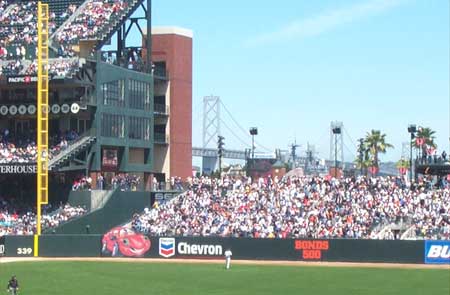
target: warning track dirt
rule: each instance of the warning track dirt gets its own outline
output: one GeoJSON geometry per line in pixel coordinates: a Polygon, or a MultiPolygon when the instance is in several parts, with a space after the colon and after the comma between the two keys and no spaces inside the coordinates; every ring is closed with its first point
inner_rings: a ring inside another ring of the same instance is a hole
{"type": "MultiPolygon", "coordinates": [[[[258,265],[298,266],[333,267],[346,267],[369,268],[395,268],[418,269],[446,269],[450,270],[450,265],[438,265],[416,264],[375,263],[362,263],[340,262],[315,262],[293,261],[279,261],[257,260],[233,260],[233,264],[258,265]]],[[[189,259],[169,259],[147,258],[90,258],[82,257],[60,258],[43,258],[39,257],[35,258],[9,258],[0,258],[0,263],[25,262],[52,261],[72,261],[115,262],[155,263],[178,263],[201,264],[223,264],[225,260],[211,260],[189,259]]]]}

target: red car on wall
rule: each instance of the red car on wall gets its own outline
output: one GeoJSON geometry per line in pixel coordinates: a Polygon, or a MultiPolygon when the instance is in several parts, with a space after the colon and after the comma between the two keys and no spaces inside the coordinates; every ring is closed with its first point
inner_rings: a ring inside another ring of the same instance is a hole
{"type": "Polygon", "coordinates": [[[134,231],[128,228],[124,227],[117,227],[112,229],[102,237],[102,254],[114,257],[120,256],[131,257],[141,257],[150,250],[151,242],[148,237],[142,234],[135,233],[134,231]]]}

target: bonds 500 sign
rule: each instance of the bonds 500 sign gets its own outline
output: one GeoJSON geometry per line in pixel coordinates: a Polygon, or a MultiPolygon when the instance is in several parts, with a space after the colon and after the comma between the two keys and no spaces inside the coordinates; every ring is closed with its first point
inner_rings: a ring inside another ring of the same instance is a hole
{"type": "Polygon", "coordinates": [[[4,237],[0,237],[0,257],[5,255],[5,237],[3,236],[4,237]]]}
{"type": "Polygon", "coordinates": [[[430,264],[450,264],[450,241],[434,241],[428,240],[426,241],[425,242],[425,263],[430,264]]]}
{"type": "Polygon", "coordinates": [[[295,240],[295,250],[300,250],[301,252],[301,258],[304,260],[321,260],[322,258],[322,252],[325,251],[325,252],[329,250],[329,241],[327,240],[295,240]]]}

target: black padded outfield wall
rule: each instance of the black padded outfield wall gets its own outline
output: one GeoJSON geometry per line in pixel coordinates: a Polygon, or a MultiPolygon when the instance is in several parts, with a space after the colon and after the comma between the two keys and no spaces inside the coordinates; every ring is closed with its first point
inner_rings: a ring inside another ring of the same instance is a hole
{"type": "Polygon", "coordinates": [[[424,263],[423,249],[424,245],[423,241],[395,241],[373,240],[316,240],[300,239],[296,240],[286,239],[262,239],[230,238],[226,239],[212,238],[151,238],[152,246],[146,255],[150,257],[183,258],[207,258],[222,257],[228,248],[232,251],[234,259],[282,260],[323,261],[366,262],[424,263]]]}
{"type": "Polygon", "coordinates": [[[424,241],[354,240],[341,239],[337,240],[279,239],[220,238],[174,237],[149,237],[129,231],[122,231],[117,229],[105,235],[102,240],[102,256],[150,257],[169,258],[194,258],[207,259],[222,258],[227,248],[232,251],[234,259],[313,261],[372,262],[413,263],[424,263],[424,241]]]}
{"type": "Polygon", "coordinates": [[[5,252],[5,238],[4,236],[0,236],[0,257],[4,256],[5,252]]]}
{"type": "MultiPolygon", "coordinates": [[[[10,257],[30,257],[34,255],[34,236],[4,236],[4,250],[5,256],[10,257]]],[[[1,241],[0,244],[1,246],[1,241]]]]}
{"type": "Polygon", "coordinates": [[[99,235],[42,235],[39,240],[39,256],[46,257],[99,257],[100,255],[99,247],[101,236],[99,235]]]}
{"type": "MultiPolygon", "coordinates": [[[[103,235],[42,235],[39,240],[39,255],[43,257],[131,257],[164,258],[222,259],[226,250],[231,249],[234,259],[265,260],[315,261],[346,262],[378,262],[401,263],[424,263],[425,241],[357,240],[344,239],[328,240],[288,239],[217,238],[183,237],[150,237],[136,233],[129,229],[122,227],[117,227],[103,235]]],[[[0,239],[0,254],[3,247],[4,255],[9,257],[26,256],[33,256],[33,236],[7,236],[0,239]]]]}

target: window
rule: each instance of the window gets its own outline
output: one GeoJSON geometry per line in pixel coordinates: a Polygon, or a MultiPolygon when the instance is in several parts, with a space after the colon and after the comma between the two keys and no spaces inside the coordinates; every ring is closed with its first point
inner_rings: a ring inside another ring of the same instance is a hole
{"type": "Polygon", "coordinates": [[[129,120],[129,138],[132,139],[146,140],[150,140],[150,119],[148,118],[136,117],[130,117],[129,120]]]}
{"type": "Polygon", "coordinates": [[[106,105],[122,107],[124,107],[125,106],[124,101],[125,97],[124,92],[124,80],[116,80],[118,81],[114,81],[102,84],[103,104],[106,105]]]}
{"type": "Polygon", "coordinates": [[[151,98],[150,84],[144,82],[131,79],[130,78],[128,85],[130,105],[130,108],[137,109],[146,110],[150,110],[150,96],[151,98]]]}
{"type": "Polygon", "coordinates": [[[124,138],[124,129],[125,117],[121,115],[109,114],[104,113],[103,115],[102,113],[102,120],[101,125],[102,123],[101,132],[102,136],[108,137],[123,138],[124,138]]]}

